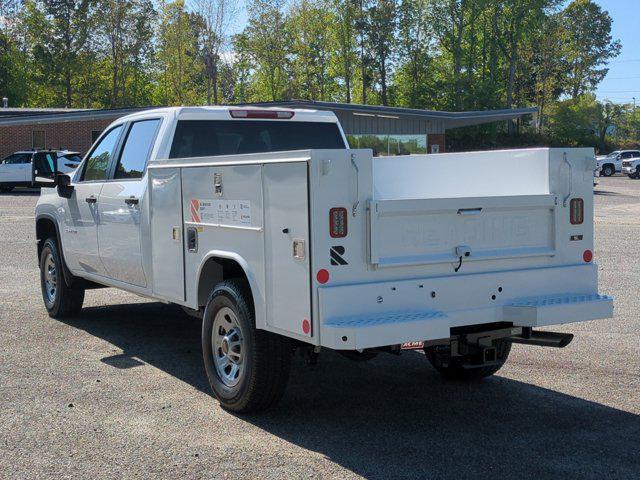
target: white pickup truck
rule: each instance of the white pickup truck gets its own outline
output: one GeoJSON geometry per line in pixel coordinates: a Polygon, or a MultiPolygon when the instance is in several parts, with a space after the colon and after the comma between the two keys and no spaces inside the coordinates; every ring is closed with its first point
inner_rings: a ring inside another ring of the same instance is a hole
{"type": "Polygon", "coordinates": [[[338,350],[350,358],[367,359],[380,352],[400,353],[402,349],[423,349],[429,362],[447,378],[470,379],[492,375],[506,362],[512,342],[561,348],[571,342],[572,334],[533,330],[538,327],[612,317],[612,298],[598,294],[597,268],[593,261],[593,151],[588,149],[540,149],[382,157],[373,157],[371,150],[350,150],[337,118],[330,112],[235,107],[185,107],[154,110],[123,117],[107,128],[72,176],[56,173],[37,178],[43,189],[35,212],[43,301],[52,318],[79,314],[86,289],[106,285],[182,306],[202,317],[202,347],[204,363],[212,390],[225,409],[243,412],[265,409],[279,400],[286,386],[292,352],[297,349],[314,359],[322,347],[338,350]]]}

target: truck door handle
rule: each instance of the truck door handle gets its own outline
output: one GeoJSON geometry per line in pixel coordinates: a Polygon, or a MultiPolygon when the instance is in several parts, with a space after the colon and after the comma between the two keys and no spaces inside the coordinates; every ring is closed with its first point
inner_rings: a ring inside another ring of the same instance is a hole
{"type": "Polygon", "coordinates": [[[135,197],[132,197],[125,199],[125,203],[128,205],[138,205],[139,203],[139,199],[135,197]]]}
{"type": "Polygon", "coordinates": [[[85,201],[90,204],[95,204],[97,202],[97,198],[95,196],[91,195],[91,196],[85,198],[85,201]]]}

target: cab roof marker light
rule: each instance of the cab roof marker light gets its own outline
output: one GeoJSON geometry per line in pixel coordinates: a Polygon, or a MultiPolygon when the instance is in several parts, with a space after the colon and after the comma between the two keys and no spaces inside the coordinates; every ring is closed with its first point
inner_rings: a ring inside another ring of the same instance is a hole
{"type": "Polygon", "coordinates": [[[237,118],[268,119],[291,119],[295,115],[295,111],[271,110],[256,110],[234,109],[229,111],[232,118],[237,118]]]}

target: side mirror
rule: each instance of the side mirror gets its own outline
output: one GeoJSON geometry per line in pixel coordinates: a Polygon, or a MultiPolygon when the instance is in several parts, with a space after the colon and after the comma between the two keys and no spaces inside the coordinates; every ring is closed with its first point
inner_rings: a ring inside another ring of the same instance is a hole
{"type": "Polygon", "coordinates": [[[57,153],[52,151],[48,152],[36,152],[32,161],[32,180],[33,186],[49,188],[56,186],[57,182],[57,153]]]}
{"type": "Polygon", "coordinates": [[[71,184],[71,177],[68,175],[59,173],[57,176],[57,187],[58,195],[65,198],[70,198],[73,192],[74,188],[71,184]]]}

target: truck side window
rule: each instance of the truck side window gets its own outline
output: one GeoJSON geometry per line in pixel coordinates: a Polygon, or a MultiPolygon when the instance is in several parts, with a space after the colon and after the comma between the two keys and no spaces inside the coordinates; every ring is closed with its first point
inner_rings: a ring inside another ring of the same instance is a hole
{"type": "Polygon", "coordinates": [[[87,160],[83,178],[83,181],[105,180],[107,177],[107,171],[110,160],[122,130],[122,125],[119,125],[108,132],[95,147],[87,160]]]}
{"type": "Polygon", "coordinates": [[[160,119],[153,119],[134,122],[129,131],[116,169],[115,176],[116,179],[136,178],[141,178],[143,174],[150,152],[152,148],[155,136],[160,119]]]}

